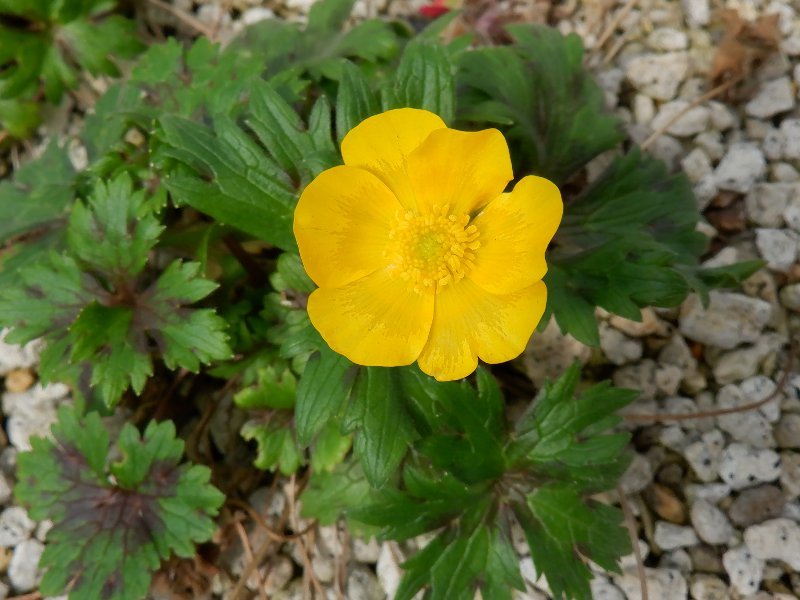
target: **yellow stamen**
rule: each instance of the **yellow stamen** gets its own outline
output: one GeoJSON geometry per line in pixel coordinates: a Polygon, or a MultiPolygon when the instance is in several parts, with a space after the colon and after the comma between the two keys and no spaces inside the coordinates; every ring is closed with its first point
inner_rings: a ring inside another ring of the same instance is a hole
{"type": "Polygon", "coordinates": [[[449,205],[434,206],[429,212],[421,213],[409,212],[399,213],[397,222],[390,235],[391,243],[388,251],[396,266],[398,274],[410,283],[415,291],[422,292],[435,286],[436,292],[443,286],[456,282],[463,278],[474,264],[475,252],[480,246],[478,227],[469,224],[469,215],[449,215],[449,205]]]}

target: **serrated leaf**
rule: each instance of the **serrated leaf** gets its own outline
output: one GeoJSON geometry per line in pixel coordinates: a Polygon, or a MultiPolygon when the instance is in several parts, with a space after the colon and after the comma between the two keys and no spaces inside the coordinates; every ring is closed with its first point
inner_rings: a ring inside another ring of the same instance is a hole
{"type": "Polygon", "coordinates": [[[291,226],[293,214],[295,192],[288,177],[269,156],[266,152],[227,119],[217,118],[214,130],[179,117],[165,116],[160,121],[168,147],[165,152],[194,169],[195,175],[172,174],[164,183],[177,201],[187,204],[210,215],[222,223],[228,224],[285,250],[295,251],[296,245],[291,226]]]}
{"type": "Polygon", "coordinates": [[[511,543],[510,536],[501,527],[496,527],[491,540],[491,545],[486,558],[485,581],[481,584],[482,597],[497,600],[512,600],[512,589],[525,591],[525,583],[520,573],[519,558],[511,543]]]}
{"type": "Polygon", "coordinates": [[[384,485],[397,470],[407,451],[414,434],[413,426],[403,404],[398,383],[391,369],[376,367],[368,367],[360,371],[353,389],[354,403],[360,404],[363,408],[357,423],[357,430],[354,442],[354,452],[361,462],[366,477],[372,486],[378,488],[384,485]]]}
{"type": "Polygon", "coordinates": [[[348,434],[342,434],[338,423],[334,421],[330,421],[321,430],[314,443],[311,453],[310,466],[313,471],[321,472],[329,472],[342,462],[352,446],[352,435],[348,434]]]}
{"type": "Polygon", "coordinates": [[[289,369],[285,369],[280,373],[276,369],[271,365],[258,370],[256,383],[252,386],[237,392],[234,396],[234,403],[242,409],[270,409],[287,410],[294,408],[297,384],[296,379],[289,369]]]}
{"type": "Polygon", "coordinates": [[[582,66],[583,48],[580,38],[574,34],[563,36],[553,28],[535,25],[513,25],[506,27],[514,40],[512,46],[479,48],[461,55],[458,76],[459,84],[467,88],[460,98],[459,115],[461,119],[493,122],[501,125],[501,129],[517,151],[511,151],[522,163],[517,170],[546,177],[560,184],[598,154],[613,147],[622,140],[623,134],[619,121],[605,110],[602,92],[582,66]]]}
{"type": "Polygon", "coordinates": [[[476,529],[467,535],[463,534],[458,537],[446,547],[433,564],[431,568],[431,600],[472,600],[478,582],[478,578],[485,568],[490,544],[490,535],[487,527],[479,525],[476,529]]]}
{"type": "Polygon", "coordinates": [[[295,411],[295,424],[299,443],[303,446],[308,446],[316,435],[339,413],[348,398],[353,381],[353,365],[348,359],[324,347],[320,352],[309,359],[297,388],[297,399],[295,411]]]}
{"type": "Polygon", "coordinates": [[[150,423],[142,437],[130,423],[124,427],[117,443],[122,458],[105,471],[105,463],[108,452],[108,435],[96,412],[79,419],[72,408],[62,407],[59,412],[59,421],[53,428],[54,440],[32,438],[33,451],[19,455],[19,482],[15,490],[18,500],[29,507],[29,514],[36,520],[53,519],[54,525],[47,535],[48,545],[39,562],[46,571],[39,590],[50,596],[62,593],[70,586],[70,598],[77,600],[126,600],[145,596],[149,585],[149,577],[172,552],[187,558],[195,553],[194,544],[208,540],[216,527],[212,519],[225,497],[209,483],[210,472],[205,466],[179,465],[184,445],[176,437],[172,422],[150,423]]]}
{"type": "Polygon", "coordinates": [[[380,105],[376,94],[371,90],[369,80],[358,67],[349,61],[343,61],[341,77],[339,84],[336,106],[336,128],[337,138],[340,143],[346,134],[359,123],[370,116],[380,112],[380,105]]]}
{"type": "Polygon", "coordinates": [[[308,294],[313,291],[316,287],[312,280],[307,275],[298,254],[290,253],[283,253],[278,258],[275,271],[270,276],[270,283],[275,290],[281,292],[291,291],[308,294]]]}
{"type": "Polygon", "coordinates": [[[346,515],[350,508],[362,505],[370,495],[371,489],[358,462],[354,461],[347,461],[336,466],[332,472],[325,472],[313,471],[308,483],[301,496],[301,513],[303,517],[317,519],[321,525],[329,525],[335,523],[342,515],[346,515]]]}
{"type": "Polygon", "coordinates": [[[138,394],[141,393],[147,380],[152,374],[152,363],[144,336],[131,328],[133,311],[122,307],[107,307],[94,303],[82,310],[70,328],[70,338],[73,344],[71,358],[73,362],[88,361],[91,365],[92,373],[90,385],[96,388],[107,406],[112,406],[129,386],[138,394]]]}
{"type": "Polygon", "coordinates": [[[268,420],[256,419],[246,422],[240,431],[242,436],[245,440],[257,442],[257,456],[253,463],[259,469],[272,471],[277,470],[285,476],[293,474],[303,463],[303,457],[301,451],[296,442],[293,431],[287,427],[287,418],[273,419],[268,420]]]}
{"type": "Polygon", "coordinates": [[[406,47],[396,72],[390,101],[383,108],[408,107],[425,109],[439,115],[447,124],[453,121],[455,110],[455,87],[454,66],[447,52],[439,43],[410,42],[406,47]]]}
{"type": "Polygon", "coordinates": [[[91,269],[101,271],[113,279],[136,276],[144,269],[150,251],[155,245],[164,228],[146,208],[146,191],[134,190],[132,180],[126,172],[106,183],[101,181],[96,184],[87,204],[77,202],[73,208],[67,233],[67,241],[73,253],[91,269]]]}
{"type": "Polygon", "coordinates": [[[555,599],[590,600],[592,596],[589,585],[592,575],[587,565],[578,559],[576,555],[589,558],[606,570],[619,572],[618,559],[631,551],[627,532],[622,525],[623,515],[619,509],[594,502],[584,502],[576,491],[567,485],[561,487],[542,487],[527,497],[529,513],[522,509],[515,511],[523,526],[537,571],[545,576],[555,599]]]}
{"type": "Polygon", "coordinates": [[[72,199],[75,174],[67,155],[55,142],[50,142],[41,157],[26,164],[16,171],[12,180],[0,182],[0,243],[36,228],[54,228],[62,225],[66,219],[68,207],[72,199]]]}

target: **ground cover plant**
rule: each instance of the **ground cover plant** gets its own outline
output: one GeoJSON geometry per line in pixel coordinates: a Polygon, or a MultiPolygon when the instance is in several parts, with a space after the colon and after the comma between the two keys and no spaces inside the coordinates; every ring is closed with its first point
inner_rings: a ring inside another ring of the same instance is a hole
{"type": "MultiPolygon", "coordinates": [[[[173,39],[149,46],[98,102],[82,133],[89,165],[76,173],[57,142],[0,185],[0,326],[11,328],[8,342],[44,341],[39,377],[71,384],[76,406],[62,410],[51,435],[20,457],[18,495],[35,517],[55,521],[41,565],[47,571],[40,592],[79,599],[144,597],[152,575],[169,556],[190,557],[213,536],[218,511],[245,496],[258,483],[284,477],[303,480],[303,515],[328,524],[344,517],[353,531],[401,541],[429,533],[429,543],[408,561],[396,598],[471,599],[479,589],[485,599],[503,599],[524,586],[510,534],[513,522],[522,526],[536,567],[557,598],[590,598],[588,560],[612,572],[631,550],[620,507],[598,500],[597,493],[613,489],[627,465],[628,434],[616,429],[617,411],[636,397],[636,391],[583,382],[577,365],[537,390],[513,365],[534,330],[554,317],[561,329],[587,344],[598,345],[597,307],[636,321],[643,306],[675,307],[690,293],[735,284],[758,268],[756,262],[711,269],[698,266],[708,240],[696,230],[699,217],[690,184],[625,140],[620,123],[604,110],[601,91],[582,67],[582,42],[545,26],[509,25],[505,45],[486,45],[468,35],[444,38],[450,14],[420,30],[376,19],[349,25],[352,1],[326,0],[315,4],[305,25],[270,20],[255,24],[224,48],[203,38],[185,44],[173,39]],[[237,448],[199,442],[208,415],[229,394],[243,422],[237,448]],[[593,183],[586,182],[585,164],[610,149],[619,154],[593,183]],[[103,416],[128,415],[124,428],[107,430],[103,416]],[[510,406],[529,405],[512,420],[510,406]]],[[[29,69],[22,54],[4,57],[0,96],[19,104],[70,84],[70,78],[51,78],[52,39],[36,38],[34,53],[50,58],[29,69]]],[[[21,16],[70,24],[105,7],[93,2],[69,17],[43,0],[21,16]]],[[[76,50],[77,68],[111,70],[76,50]]],[[[103,55],[132,55],[137,44],[104,48],[103,55]]],[[[0,2],[2,15],[17,13],[0,2]]]]}

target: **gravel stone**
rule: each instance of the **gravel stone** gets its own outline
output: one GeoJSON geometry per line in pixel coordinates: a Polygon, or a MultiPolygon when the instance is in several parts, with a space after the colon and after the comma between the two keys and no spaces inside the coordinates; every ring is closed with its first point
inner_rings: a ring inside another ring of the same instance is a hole
{"type": "Polygon", "coordinates": [[[52,424],[57,421],[57,407],[69,392],[66,386],[59,384],[54,384],[44,387],[38,383],[24,392],[3,394],[2,399],[3,412],[7,415],[6,428],[9,440],[14,447],[21,451],[31,450],[29,438],[33,436],[40,436],[48,433],[52,424]]]}
{"type": "MultiPolygon", "coordinates": [[[[742,442],[756,448],[770,448],[776,445],[772,432],[772,426],[762,413],[755,411],[744,411],[717,416],[717,423],[720,429],[727,432],[738,442],[742,442]]],[[[745,396],[738,386],[726,385],[717,393],[717,403],[720,408],[732,408],[746,404],[752,400],[745,396]]]]}
{"type": "Polygon", "coordinates": [[[15,548],[8,567],[8,578],[11,585],[16,592],[28,592],[34,589],[40,581],[43,574],[38,568],[38,564],[45,547],[42,543],[34,539],[28,539],[18,544],[15,548]]]}
{"type": "Polygon", "coordinates": [[[36,526],[35,522],[29,518],[25,509],[19,506],[12,506],[4,510],[0,515],[0,547],[9,548],[17,545],[30,537],[36,526]]]}
{"type": "Polygon", "coordinates": [[[613,377],[614,384],[619,387],[626,387],[640,390],[639,399],[647,401],[655,398],[657,393],[657,388],[655,384],[655,377],[656,365],[654,361],[650,359],[645,359],[637,363],[624,366],[615,370],[613,377]]]}
{"type": "Polygon", "coordinates": [[[625,595],[621,589],[609,581],[607,578],[597,574],[590,582],[591,592],[593,600],[626,600],[625,595]]]}
{"type": "Polygon", "coordinates": [[[800,283],[797,283],[788,285],[781,289],[780,294],[780,300],[782,305],[792,310],[800,311],[800,283]]]}
{"type": "Polygon", "coordinates": [[[705,500],[699,499],[692,504],[690,511],[690,516],[691,522],[699,538],[705,542],[714,545],[724,544],[729,542],[734,535],[735,531],[728,518],[717,506],[705,500]]]}
{"type": "Polygon", "coordinates": [[[800,448],[800,414],[794,413],[788,413],[776,424],[773,431],[778,447],[783,448],[800,448]]]}
{"type": "Polygon", "coordinates": [[[345,597],[349,600],[384,600],[384,593],[375,575],[371,570],[366,567],[357,564],[350,573],[347,579],[345,597]]]}
{"type": "Polygon", "coordinates": [[[643,351],[642,342],[628,337],[618,330],[612,327],[607,322],[602,322],[599,327],[600,346],[607,358],[615,365],[621,365],[637,361],[642,357],[643,351]]]}
{"type": "Polygon", "coordinates": [[[792,160],[800,159],[800,119],[785,119],[781,122],[780,129],[785,138],[784,158],[792,160]]]}
{"type": "Polygon", "coordinates": [[[781,514],[785,501],[782,491],[775,485],[763,485],[757,487],[746,489],[741,492],[728,509],[728,513],[733,523],[740,527],[745,527],[756,524],[768,519],[774,518],[781,514]]]}
{"type": "Polygon", "coordinates": [[[784,182],[796,182],[800,180],[800,173],[790,164],[783,162],[777,162],[770,165],[771,176],[775,181],[784,182]]]}
{"type": "Polygon", "coordinates": [[[756,245],[763,259],[767,261],[769,269],[786,272],[790,269],[797,259],[799,237],[797,232],[787,229],[757,228],[756,233],[756,245]]]}
{"type": "Polygon", "coordinates": [[[695,148],[681,160],[681,167],[691,182],[696,184],[712,175],[713,171],[710,159],[704,150],[700,148],[695,148]]]}
{"type": "Polygon", "coordinates": [[[367,542],[359,538],[355,538],[353,542],[353,556],[358,562],[365,563],[376,563],[380,555],[381,547],[378,541],[372,536],[367,542]]]}
{"type": "Polygon", "coordinates": [[[699,28],[708,25],[711,14],[711,10],[709,0],[682,0],[682,5],[686,19],[690,27],[695,28],[699,28]]]}
{"type": "Polygon", "coordinates": [[[711,482],[717,479],[719,468],[719,459],[724,446],[724,435],[718,430],[712,430],[702,434],[701,439],[687,445],[683,450],[683,455],[698,478],[704,482],[711,482]]]}
{"type": "Polygon", "coordinates": [[[795,100],[791,82],[789,77],[782,77],[763,84],[752,99],[745,106],[745,110],[748,115],[761,119],[769,118],[779,113],[791,110],[795,105],[795,100]]]}
{"type": "Polygon", "coordinates": [[[800,189],[795,188],[795,192],[790,195],[790,199],[788,204],[784,210],[782,215],[786,225],[796,232],[800,232],[800,189]]]}
{"type": "Polygon", "coordinates": [[[728,587],[722,580],[717,577],[709,575],[699,575],[693,579],[690,585],[690,596],[695,600],[729,600],[728,587]]]}
{"type": "Polygon", "coordinates": [[[36,364],[38,360],[38,351],[41,344],[35,341],[23,346],[5,343],[5,339],[8,333],[8,329],[0,329],[0,377],[7,375],[10,372],[17,369],[29,368],[36,364]]]}
{"type": "Polygon", "coordinates": [[[8,504],[12,497],[13,482],[9,478],[4,472],[0,471],[0,507],[8,504]]]}
{"type": "Polygon", "coordinates": [[[636,89],[656,100],[668,101],[674,98],[681,83],[685,78],[689,69],[689,58],[687,52],[671,52],[663,54],[648,54],[636,57],[627,64],[625,71],[625,76],[636,89]]]}
{"type": "Polygon", "coordinates": [[[783,452],[781,455],[781,461],[782,467],[780,481],[784,495],[788,501],[800,497],[800,453],[792,452],[783,452]]]}
{"type": "Polygon", "coordinates": [[[386,542],[381,545],[380,553],[377,562],[376,571],[379,582],[382,588],[386,593],[389,598],[393,598],[398,588],[403,575],[403,571],[400,566],[402,559],[398,560],[399,553],[396,543],[392,542],[386,542]]]}
{"type": "Polygon", "coordinates": [[[798,192],[798,187],[792,184],[763,182],[755,185],[745,198],[745,203],[748,219],[759,226],[769,228],[781,228],[784,224],[783,214],[789,204],[790,198],[798,192]]]}
{"type": "Polygon", "coordinates": [[[778,334],[766,334],[753,345],[734,350],[723,354],[717,358],[713,368],[714,377],[719,384],[723,385],[743,380],[757,374],[761,366],[767,358],[775,354],[784,344],[784,338],[778,334]]]}
{"type": "Polygon", "coordinates": [[[745,543],[755,557],[764,560],[780,560],[787,563],[795,570],[800,571],[800,525],[794,521],[784,518],[779,518],[749,527],[744,532],[745,543]]]}
{"type": "MultiPolygon", "coordinates": [[[[645,568],[645,577],[647,584],[649,600],[674,600],[687,597],[688,591],[686,580],[679,571],[672,569],[657,569],[645,568]]],[[[635,571],[626,571],[622,576],[615,577],[615,582],[624,592],[628,600],[642,600],[640,582],[635,571]]]]}
{"type": "Polygon", "coordinates": [[[571,336],[562,334],[556,321],[552,318],[545,330],[535,335],[523,354],[523,361],[527,374],[538,387],[547,379],[553,380],[559,376],[577,359],[582,365],[587,363],[591,355],[591,350],[571,336]]]}
{"type": "Polygon", "coordinates": [[[742,595],[747,595],[755,593],[759,588],[763,575],[764,565],[764,561],[754,556],[746,545],[740,545],[725,552],[722,558],[723,564],[733,587],[742,595]]]}
{"type": "Polygon", "coordinates": [[[722,451],[719,463],[719,473],[723,481],[729,484],[733,489],[738,490],[761,483],[775,481],[781,474],[781,463],[779,455],[774,451],[767,449],[756,449],[741,443],[733,443],[722,451]]]}
{"type": "Polygon", "coordinates": [[[646,42],[649,47],[655,50],[662,51],[673,51],[684,50],[688,48],[689,42],[687,34],[680,30],[670,27],[661,27],[651,32],[648,36],[646,42]]]}
{"type": "Polygon", "coordinates": [[[766,161],[763,153],[757,144],[750,143],[736,143],[731,145],[714,172],[714,176],[717,187],[721,189],[746,194],[752,188],[756,181],[763,177],[766,171],[766,161]]]}
{"type": "Polygon", "coordinates": [[[758,340],[761,332],[772,316],[772,308],[770,304],[762,300],[735,293],[711,291],[709,307],[704,309],[698,295],[691,295],[683,304],[679,320],[681,332],[690,339],[709,345],[724,349],[732,349],[742,343],[752,343],[758,340]]]}
{"type": "Polygon", "coordinates": [[[685,110],[687,111],[667,128],[665,132],[678,137],[686,137],[695,135],[707,129],[710,117],[710,110],[704,106],[698,106],[687,109],[689,102],[682,100],[675,100],[662,105],[652,122],[652,130],[659,130],[685,110]]]}
{"type": "Polygon", "coordinates": [[[626,494],[632,494],[637,493],[645,489],[653,480],[653,471],[650,461],[643,455],[636,453],[627,469],[620,479],[620,486],[626,494]]]}
{"type": "Polygon", "coordinates": [[[652,98],[644,94],[639,93],[634,96],[633,103],[633,109],[634,119],[636,123],[649,125],[655,116],[656,112],[655,108],[655,104],[652,98]]]}
{"type": "Polygon", "coordinates": [[[658,521],[655,526],[654,539],[656,545],[663,550],[671,550],[684,547],[692,546],[699,543],[698,536],[692,528],[678,525],[664,521],[658,521]]]}

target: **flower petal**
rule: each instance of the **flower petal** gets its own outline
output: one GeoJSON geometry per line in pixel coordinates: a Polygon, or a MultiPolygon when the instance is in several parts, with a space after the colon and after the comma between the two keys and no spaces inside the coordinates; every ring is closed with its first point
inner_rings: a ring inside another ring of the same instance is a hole
{"type": "Polygon", "coordinates": [[[551,181],[540,177],[528,176],[517,183],[512,192],[493,200],[472,222],[478,229],[480,246],[475,252],[475,265],[468,276],[481,287],[495,294],[514,292],[542,279],[546,272],[545,251],[555,233],[562,218],[563,206],[559,190],[551,181]]]}
{"type": "Polygon", "coordinates": [[[418,109],[402,108],[387,111],[366,119],[346,134],[341,144],[342,155],[346,165],[365,168],[380,178],[394,193],[407,209],[414,209],[416,205],[407,172],[408,157],[428,136],[432,131],[445,128],[445,124],[439,116],[431,112],[418,109]]]}
{"type": "Polygon", "coordinates": [[[465,132],[452,129],[439,129],[432,132],[409,157],[408,173],[411,178],[418,208],[447,205],[451,214],[467,214],[485,205],[499,196],[513,177],[511,161],[507,144],[502,134],[496,128],[475,132],[465,132]]]}
{"type": "Polygon", "coordinates": [[[444,286],[435,297],[435,312],[428,340],[418,360],[421,370],[439,380],[453,380],[467,376],[476,369],[478,356],[487,363],[497,363],[510,360],[521,354],[544,312],[547,294],[545,284],[540,281],[526,288],[510,294],[499,295],[491,294],[468,279],[464,279],[454,285],[444,286]]]}
{"type": "Polygon", "coordinates": [[[322,172],[303,191],[294,213],[294,230],[304,267],[313,281],[320,287],[337,287],[347,284],[386,266],[389,261],[384,255],[391,222],[402,208],[390,190],[376,177],[366,170],[345,166],[337,166],[322,172]]]}
{"type": "Polygon", "coordinates": [[[417,358],[427,339],[433,317],[434,293],[420,294],[409,288],[408,283],[388,269],[383,269],[340,288],[319,288],[310,295],[307,308],[312,323],[332,349],[348,358],[355,363],[368,366],[397,366],[410,364],[417,358]]]}

